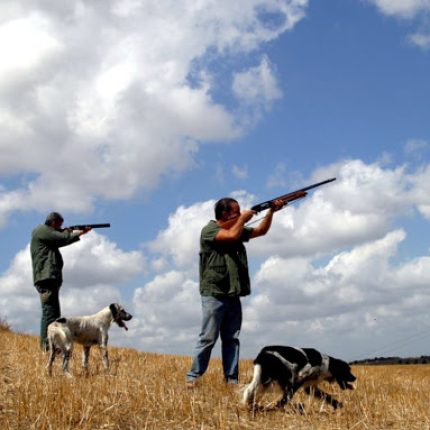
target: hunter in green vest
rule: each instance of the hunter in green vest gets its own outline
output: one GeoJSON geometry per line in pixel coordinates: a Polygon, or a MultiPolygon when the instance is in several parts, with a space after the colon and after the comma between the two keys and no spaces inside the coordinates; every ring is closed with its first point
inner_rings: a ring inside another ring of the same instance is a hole
{"type": "Polygon", "coordinates": [[[249,241],[252,232],[252,228],[244,228],[238,241],[229,242],[217,241],[213,240],[222,228],[212,219],[203,229],[201,233],[200,268],[200,294],[203,296],[212,296],[216,297],[225,296],[232,297],[245,296],[250,294],[250,283],[246,250],[243,242],[249,241]]]}
{"type": "Polygon", "coordinates": [[[72,231],[68,229],[62,230],[63,218],[58,212],[52,212],[47,217],[45,223],[36,227],[32,232],[30,248],[32,263],[34,285],[39,294],[42,308],[42,312],[40,330],[40,345],[43,351],[47,349],[47,345],[46,334],[48,325],[61,316],[59,297],[59,291],[63,280],[62,276],[63,260],[59,248],[79,241],[81,235],[87,233],[90,229],[72,231]]]}
{"type": "Polygon", "coordinates": [[[186,383],[188,387],[193,387],[198,379],[206,372],[210,360],[211,352],[218,338],[221,337],[222,361],[225,382],[232,384],[237,384],[239,375],[239,336],[242,320],[242,311],[240,297],[250,294],[250,283],[247,258],[244,242],[266,234],[270,228],[274,212],[285,204],[281,201],[275,200],[272,207],[256,227],[252,228],[244,226],[256,212],[249,210],[241,211],[238,202],[231,198],[223,198],[215,204],[215,220],[211,220],[202,230],[200,240],[200,290],[203,314],[201,331],[195,349],[191,368],[186,377],[186,383]]]}

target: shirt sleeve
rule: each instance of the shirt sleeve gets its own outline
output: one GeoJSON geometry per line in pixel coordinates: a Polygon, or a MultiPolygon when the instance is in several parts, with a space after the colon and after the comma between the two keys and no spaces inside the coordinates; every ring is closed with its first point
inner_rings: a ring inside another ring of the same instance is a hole
{"type": "MultiPolygon", "coordinates": [[[[203,242],[213,242],[217,234],[221,229],[222,228],[215,223],[217,222],[211,222],[203,228],[201,235],[201,238],[203,242]]],[[[240,240],[240,241],[244,242],[248,242],[250,240],[253,229],[249,227],[245,227],[241,235],[240,240]]]]}
{"type": "Polygon", "coordinates": [[[203,228],[201,234],[201,238],[203,242],[213,242],[217,234],[221,229],[215,222],[211,222],[203,228]]]}
{"type": "Polygon", "coordinates": [[[67,231],[59,231],[52,228],[44,228],[40,230],[40,240],[49,246],[61,247],[66,246],[70,244],[80,240],[79,233],[71,233],[67,231]]]}
{"type": "Polygon", "coordinates": [[[241,236],[240,240],[243,242],[247,242],[250,240],[253,229],[254,228],[248,227],[244,227],[244,229],[241,236]]]}

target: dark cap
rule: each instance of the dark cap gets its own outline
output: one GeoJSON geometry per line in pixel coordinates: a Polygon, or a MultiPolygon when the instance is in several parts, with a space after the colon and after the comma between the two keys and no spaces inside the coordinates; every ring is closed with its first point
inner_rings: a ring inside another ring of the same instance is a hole
{"type": "Polygon", "coordinates": [[[60,213],[56,212],[53,212],[49,213],[45,221],[45,224],[50,226],[51,225],[55,222],[63,222],[64,220],[64,219],[60,213]]]}

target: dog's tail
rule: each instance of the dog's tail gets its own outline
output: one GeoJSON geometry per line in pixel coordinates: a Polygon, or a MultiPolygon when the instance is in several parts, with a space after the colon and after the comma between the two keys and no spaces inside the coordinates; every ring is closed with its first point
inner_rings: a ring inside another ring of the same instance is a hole
{"type": "Polygon", "coordinates": [[[255,399],[257,392],[258,387],[261,385],[262,379],[262,368],[260,364],[254,364],[254,369],[253,378],[249,385],[246,388],[243,395],[242,401],[242,405],[245,406],[250,404],[250,403],[255,401],[255,399]]]}

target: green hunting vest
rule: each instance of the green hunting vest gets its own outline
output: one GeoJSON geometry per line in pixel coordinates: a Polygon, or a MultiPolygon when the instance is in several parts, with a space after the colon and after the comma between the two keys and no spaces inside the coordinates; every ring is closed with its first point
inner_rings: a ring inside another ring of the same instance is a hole
{"type": "Polygon", "coordinates": [[[30,248],[32,263],[34,285],[46,280],[56,280],[61,286],[62,280],[62,276],[63,260],[59,248],[70,244],[80,240],[78,233],[71,233],[67,231],[60,231],[44,224],[35,228],[32,233],[30,248]]]}
{"type": "Polygon", "coordinates": [[[242,242],[247,242],[250,238],[252,228],[245,228],[240,239],[234,242],[226,242],[216,241],[215,237],[221,228],[216,222],[212,220],[202,229],[200,243],[200,294],[203,296],[226,297],[245,296],[250,294],[250,283],[246,250],[242,242]]]}

